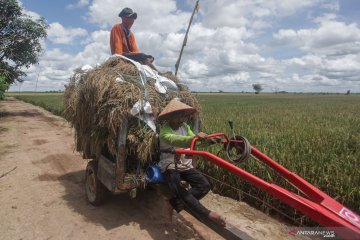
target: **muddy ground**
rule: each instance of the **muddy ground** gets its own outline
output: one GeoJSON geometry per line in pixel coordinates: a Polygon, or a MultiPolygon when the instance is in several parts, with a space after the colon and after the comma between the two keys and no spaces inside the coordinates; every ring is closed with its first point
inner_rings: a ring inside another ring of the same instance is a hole
{"type": "MultiPolygon", "coordinates": [[[[87,162],[74,149],[74,141],[73,130],[65,120],[33,105],[10,98],[0,102],[0,207],[0,239],[131,239],[223,239],[187,213],[175,214],[173,224],[168,223],[163,216],[161,197],[153,191],[147,190],[140,193],[137,198],[131,200],[127,194],[114,196],[104,205],[100,207],[94,207],[87,202],[84,187],[84,172],[87,162]]],[[[292,228],[277,221],[244,203],[210,193],[202,201],[206,206],[217,211],[226,217],[227,221],[254,239],[296,239],[288,234],[292,228]]]]}

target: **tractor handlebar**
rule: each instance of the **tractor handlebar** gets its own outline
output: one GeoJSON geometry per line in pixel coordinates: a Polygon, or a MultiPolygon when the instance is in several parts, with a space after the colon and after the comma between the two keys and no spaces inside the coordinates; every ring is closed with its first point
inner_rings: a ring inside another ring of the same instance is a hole
{"type": "MultiPolygon", "coordinates": [[[[210,134],[205,138],[208,139],[213,140],[215,141],[211,143],[218,143],[225,142],[223,143],[229,142],[229,140],[226,134],[222,132],[219,133],[210,134]]],[[[200,138],[198,137],[194,137],[192,141],[190,146],[190,150],[195,150],[195,146],[196,142],[200,140],[200,138]]]]}

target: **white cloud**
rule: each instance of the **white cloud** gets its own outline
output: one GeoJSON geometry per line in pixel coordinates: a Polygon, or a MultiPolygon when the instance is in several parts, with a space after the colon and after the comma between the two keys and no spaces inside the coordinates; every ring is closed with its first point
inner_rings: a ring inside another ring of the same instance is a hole
{"type": "Polygon", "coordinates": [[[325,1],[322,3],[322,7],[326,9],[328,9],[334,11],[339,11],[340,9],[340,4],[338,0],[331,0],[333,1],[329,0],[331,1],[325,1]]]}
{"type": "Polygon", "coordinates": [[[89,5],[90,1],[91,0],[80,0],[75,4],[71,4],[67,5],[67,8],[70,9],[74,9],[84,7],[88,5],[89,5]]]}
{"type": "Polygon", "coordinates": [[[185,74],[192,76],[196,76],[194,77],[206,75],[208,74],[208,66],[203,63],[201,63],[195,60],[188,60],[184,66],[183,67],[185,71],[185,74]]]}
{"type": "Polygon", "coordinates": [[[320,86],[335,87],[339,89],[343,88],[349,88],[349,86],[355,84],[359,85],[360,81],[360,67],[359,63],[360,57],[359,55],[350,55],[342,56],[334,58],[330,58],[323,56],[308,55],[301,58],[295,58],[284,61],[284,63],[289,71],[295,66],[296,73],[293,73],[293,77],[291,80],[304,84],[311,83],[308,87],[312,86],[316,89],[316,86],[320,86]]]}
{"type": "MultiPolygon", "coordinates": [[[[195,24],[191,30],[182,60],[184,64],[188,61],[195,59],[199,62],[206,64],[211,74],[219,75],[223,72],[228,71],[237,71],[243,69],[243,64],[252,61],[255,54],[259,53],[259,48],[253,43],[248,44],[243,41],[251,35],[244,27],[236,28],[227,27],[214,29],[207,28],[200,24],[195,24]],[[219,68],[221,69],[219,73],[219,68]]],[[[177,51],[174,49],[177,56],[180,49],[183,37],[185,37],[181,34],[177,36],[177,51]]]]}
{"type": "Polygon", "coordinates": [[[306,89],[310,91],[310,86],[314,89],[325,87],[328,89],[341,89],[352,88],[351,85],[359,87],[360,79],[360,30],[356,23],[351,23],[347,24],[336,20],[336,14],[327,14],[314,18],[317,28],[301,29],[297,30],[289,29],[282,29],[273,35],[276,40],[283,45],[292,46],[302,50],[305,54],[302,58],[293,58],[283,61],[287,67],[287,71],[294,72],[292,80],[298,83],[304,83],[308,84],[306,89]]]}
{"type": "Polygon", "coordinates": [[[205,14],[203,21],[204,25],[211,27],[223,27],[221,26],[239,27],[244,26],[252,28],[267,27],[271,26],[269,22],[269,18],[277,18],[285,16],[289,16],[295,14],[297,11],[314,6],[322,0],[304,0],[300,1],[296,0],[274,0],[270,1],[266,0],[260,0],[256,1],[250,0],[237,1],[229,0],[204,0],[201,5],[203,8],[202,12],[205,14]],[[258,24],[260,20],[262,24],[258,24]],[[268,22],[268,24],[264,23],[268,22]]]}
{"type": "Polygon", "coordinates": [[[34,90],[37,77],[39,74],[38,85],[38,90],[59,90],[64,89],[64,85],[68,83],[69,77],[73,74],[73,70],[86,64],[89,64],[93,66],[106,60],[110,55],[108,47],[109,31],[94,31],[89,37],[88,42],[84,49],[84,50],[75,55],[65,53],[60,48],[48,49],[40,59],[39,64],[30,68],[25,70],[28,76],[23,84],[23,89],[34,90]]]}
{"type": "MultiPolygon", "coordinates": [[[[62,52],[60,49],[56,48],[54,49],[48,50],[41,56],[38,64],[33,66],[28,69],[24,69],[24,71],[27,75],[25,82],[21,84],[21,88],[24,90],[32,91],[36,90],[40,91],[51,90],[60,90],[64,89],[64,85],[68,82],[69,77],[72,72],[73,64],[74,64],[72,55],[62,52]]],[[[14,85],[13,88],[17,89],[14,85]]]]}
{"type": "Polygon", "coordinates": [[[56,22],[49,24],[49,28],[47,32],[48,34],[48,39],[52,42],[58,44],[71,44],[76,38],[85,36],[88,34],[86,30],[82,28],[67,28],[63,27],[60,23],[56,22]]]}
{"type": "Polygon", "coordinates": [[[99,64],[106,60],[110,56],[109,41],[110,33],[107,31],[99,30],[101,31],[96,31],[91,34],[90,39],[90,43],[85,46],[84,50],[76,55],[74,59],[74,66],[79,67],[88,64],[95,66],[97,64],[99,64]]]}
{"type": "Polygon", "coordinates": [[[348,24],[334,20],[334,15],[327,15],[316,19],[315,22],[319,24],[318,28],[304,29],[297,30],[289,29],[282,29],[273,35],[274,39],[280,43],[297,47],[307,52],[311,52],[320,53],[328,55],[340,55],[359,52],[360,38],[360,30],[356,23],[352,23],[348,24]]]}
{"type": "Polygon", "coordinates": [[[139,15],[133,26],[133,30],[137,33],[141,32],[166,33],[176,32],[182,29],[184,29],[190,17],[190,13],[179,11],[176,7],[176,0],[163,0],[151,1],[151,5],[142,1],[125,0],[120,2],[116,0],[94,0],[89,7],[89,19],[94,23],[98,24],[103,28],[108,28],[121,21],[121,20],[118,16],[119,12],[125,7],[130,7],[139,15]]]}

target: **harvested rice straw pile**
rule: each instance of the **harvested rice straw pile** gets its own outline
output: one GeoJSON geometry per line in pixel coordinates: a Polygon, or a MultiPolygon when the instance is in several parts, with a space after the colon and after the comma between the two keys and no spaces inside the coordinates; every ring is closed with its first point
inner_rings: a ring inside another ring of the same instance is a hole
{"type": "MultiPolygon", "coordinates": [[[[157,145],[156,134],[145,124],[137,118],[133,117],[129,112],[130,110],[137,101],[144,99],[145,90],[147,94],[146,99],[151,105],[155,119],[170,100],[177,96],[177,92],[169,92],[165,94],[161,94],[156,91],[154,86],[155,80],[148,78],[145,87],[142,85],[137,68],[133,65],[120,58],[112,57],[100,66],[85,73],[78,69],[70,79],[69,85],[65,86],[64,101],[65,110],[64,111],[65,118],[72,124],[76,131],[75,141],[76,141],[76,151],[82,151],[84,158],[95,158],[99,157],[102,147],[106,145],[110,154],[116,156],[116,148],[117,136],[119,128],[124,119],[128,119],[127,154],[136,159],[141,160],[143,167],[147,163],[152,161],[157,145]]],[[[200,107],[196,99],[188,90],[174,75],[169,74],[164,76],[174,81],[178,87],[179,93],[178,97],[185,103],[195,108],[200,112],[200,107]]]]}

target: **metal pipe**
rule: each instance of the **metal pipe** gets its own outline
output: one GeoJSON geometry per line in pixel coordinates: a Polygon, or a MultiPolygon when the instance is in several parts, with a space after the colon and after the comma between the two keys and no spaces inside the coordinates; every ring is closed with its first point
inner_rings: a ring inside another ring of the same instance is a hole
{"type": "MultiPolygon", "coordinates": [[[[307,216],[322,225],[333,230],[345,239],[360,239],[360,217],[309,183],[294,173],[288,170],[252,146],[252,154],[274,169],[279,172],[292,183],[297,186],[308,195],[310,199],[307,199],[274,184],[269,183],[228,162],[223,159],[208,152],[194,150],[195,143],[198,139],[194,138],[190,150],[180,149],[175,150],[175,154],[184,154],[188,156],[200,156],[233,174],[240,177],[251,184],[260,189],[277,198],[288,205],[300,211],[307,216]]],[[[224,135],[222,133],[214,135],[224,135]]]]}

